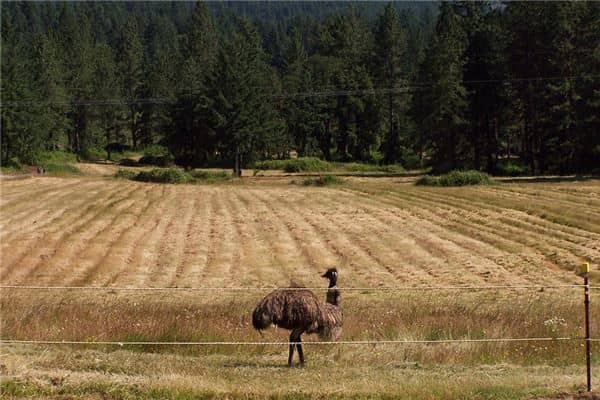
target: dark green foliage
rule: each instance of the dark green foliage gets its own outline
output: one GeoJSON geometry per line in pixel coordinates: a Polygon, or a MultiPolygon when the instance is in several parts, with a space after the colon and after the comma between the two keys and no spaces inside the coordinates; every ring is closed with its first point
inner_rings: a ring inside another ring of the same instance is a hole
{"type": "Polygon", "coordinates": [[[80,175],[82,174],[78,168],[72,164],[68,163],[49,162],[47,163],[43,163],[42,165],[44,168],[47,175],[59,176],[80,175]]]}
{"type": "Polygon", "coordinates": [[[134,176],[133,180],[145,182],[166,183],[174,183],[178,184],[190,182],[192,178],[190,174],[186,173],[184,170],[177,168],[168,168],[164,169],[153,169],[149,171],[141,171],[134,176]]]}
{"type": "Polygon", "coordinates": [[[131,170],[120,169],[115,173],[114,177],[124,179],[133,179],[137,174],[136,172],[131,170]]]}
{"type": "Polygon", "coordinates": [[[305,186],[325,186],[338,185],[343,184],[344,180],[334,175],[323,175],[313,178],[308,178],[303,180],[302,183],[305,186]]]}
{"type": "Polygon", "coordinates": [[[119,170],[115,176],[121,178],[126,178],[138,181],[147,182],[180,184],[185,183],[211,183],[224,182],[231,179],[232,175],[224,171],[214,171],[196,170],[188,172],[178,168],[161,168],[159,169],[153,169],[149,171],[141,171],[136,174],[126,170],[119,170]]]}
{"type": "Polygon", "coordinates": [[[84,159],[118,160],[138,156],[128,151],[156,144],[168,147],[168,152],[143,155],[142,162],[156,165],[223,166],[239,171],[254,161],[289,158],[294,152],[301,157],[319,157],[328,161],[399,164],[411,169],[432,167],[437,171],[472,168],[500,174],[585,172],[598,168],[600,157],[600,110],[598,32],[600,28],[599,2],[475,2],[460,1],[435,3],[215,3],[196,2],[132,4],[125,2],[6,2],[2,7],[0,163],[12,159],[32,164],[40,152],[64,149],[84,159]],[[502,160],[513,160],[520,169],[502,160]]]}
{"type": "Polygon", "coordinates": [[[416,181],[416,185],[433,186],[460,186],[471,185],[492,184],[493,181],[488,174],[473,170],[465,171],[460,171],[456,170],[439,176],[430,176],[428,175],[420,178],[416,181]]]}
{"type": "Polygon", "coordinates": [[[153,165],[163,167],[170,166],[174,164],[174,159],[168,149],[162,146],[157,145],[153,145],[148,147],[144,150],[143,156],[138,160],[138,164],[143,165],[153,165]]]}
{"type": "Polygon", "coordinates": [[[496,170],[496,175],[501,176],[512,176],[510,177],[530,175],[528,167],[518,164],[511,162],[507,162],[505,163],[501,163],[497,165],[496,170]]]}
{"type": "Polygon", "coordinates": [[[288,173],[303,172],[311,172],[328,171],[332,169],[332,164],[317,158],[305,157],[301,158],[284,160],[267,160],[254,163],[253,168],[260,170],[283,170],[288,173]]]}
{"type": "Polygon", "coordinates": [[[335,163],[335,168],[343,171],[354,172],[373,173],[396,174],[400,174],[406,172],[405,168],[401,165],[397,164],[377,165],[373,164],[355,163],[335,163]]]}

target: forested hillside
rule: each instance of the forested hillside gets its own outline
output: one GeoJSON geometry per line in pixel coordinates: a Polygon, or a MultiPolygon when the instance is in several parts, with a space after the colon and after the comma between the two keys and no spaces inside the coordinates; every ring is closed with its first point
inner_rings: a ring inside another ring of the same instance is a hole
{"type": "Polygon", "coordinates": [[[408,168],[431,166],[438,171],[468,167],[496,173],[554,173],[591,172],[600,166],[600,2],[455,2],[451,3],[315,2],[229,2],[225,3],[107,2],[2,2],[1,161],[34,163],[39,152],[66,148],[84,158],[106,149],[143,148],[152,145],[163,145],[178,164],[185,166],[223,165],[244,167],[257,160],[289,157],[290,152],[332,160],[401,164],[408,168]]]}

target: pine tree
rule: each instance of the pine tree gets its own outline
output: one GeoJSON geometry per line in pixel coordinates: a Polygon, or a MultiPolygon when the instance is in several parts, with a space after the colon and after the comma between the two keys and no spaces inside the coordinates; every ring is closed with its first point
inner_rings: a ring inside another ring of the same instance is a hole
{"type": "Polygon", "coordinates": [[[422,129],[427,130],[433,149],[433,160],[438,169],[454,169],[458,167],[461,156],[461,149],[464,143],[463,133],[467,123],[466,117],[467,103],[466,99],[467,93],[463,83],[463,69],[466,61],[464,57],[465,36],[460,25],[459,17],[448,2],[442,2],[435,33],[429,47],[420,79],[424,79],[430,83],[426,90],[418,92],[421,97],[418,102],[424,109],[422,129]]]}
{"type": "Polygon", "coordinates": [[[140,117],[141,111],[140,103],[137,99],[141,98],[142,94],[143,77],[142,76],[143,47],[139,35],[137,23],[132,19],[122,28],[119,46],[119,58],[120,62],[119,69],[122,86],[122,96],[127,105],[128,115],[128,126],[130,131],[131,139],[134,148],[138,146],[139,142],[140,117]]]}
{"type": "Polygon", "coordinates": [[[374,40],[375,45],[374,64],[374,75],[379,87],[387,88],[388,92],[384,99],[387,109],[387,123],[388,129],[383,147],[384,153],[384,160],[389,163],[400,161],[401,151],[400,147],[402,141],[400,137],[399,126],[401,120],[405,120],[407,105],[409,100],[405,93],[396,93],[403,81],[401,76],[404,52],[406,51],[406,35],[400,24],[400,19],[393,5],[388,3],[379,17],[375,27],[374,40]]]}
{"type": "Polygon", "coordinates": [[[275,109],[269,88],[272,75],[260,43],[260,39],[254,27],[246,20],[239,20],[236,28],[229,39],[224,42],[218,54],[214,75],[210,82],[210,98],[212,102],[210,107],[214,121],[212,125],[218,141],[220,152],[232,165],[235,175],[240,176],[244,164],[254,156],[263,154],[270,146],[269,140],[283,132],[283,125],[275,109]]]}

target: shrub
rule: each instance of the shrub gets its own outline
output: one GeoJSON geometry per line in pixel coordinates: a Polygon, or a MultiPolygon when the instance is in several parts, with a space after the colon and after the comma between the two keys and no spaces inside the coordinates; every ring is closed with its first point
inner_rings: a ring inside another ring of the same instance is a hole
{"type": "Polygon", "coordinates": [[[13,173],[17,172],[21,172],[23,171],[23,167],[19,161],[15,158],[9,158],[2,163],[1,167],[3,172],[13,173]]]}
{"type": "Polygon", "coordinates": [[[207,183],[211,183],[221,181],[226,181],[231,179],[232,175],[225,171],[216,171],[194,170],[190,174],[194,180],[198,181],[202,181],[207,183]]]}
{"type": "Polygon", "coordinates": [[[119,164],[125,166],[139,166],[139,162],[136,160],[128,158],[124,158],[119,160],[119,164]]]}
{"type": "Polygon", "coordinates": [[[90,161],[95,161],[106,160],[107,158],[107,153],[104,149],[94,148],[89,148],[84,150],[81,154],[82,159],[90,161]]]}
{"type": "Polygon", "coordinates": [[[81,175],[82,173],[77,167],[69,163],[63,163],[52,162],[43,164],[46,174],[50,175],[59,176],[77,175],[81,175]]]}
{"type": "Polygon", "coordinates": [[[327,171],[331,170],[331,164],[325,161],[312,157],[305,157],[301,158],[284,160],[267,160],[255,163],[253,168],[260,170],[283,170],[289,173],[308,171],[318,172],[319,171],[327,171]]]}
{"type": "Polygon", "coordinates": [[[192,176],[181,169],[177,168],[168,168],[166,169],[153,169],[149,171],[141,171],[134,176],[133,180],[145,182],[168,183],[186,183],[192,180],[192,176]]]}
{"type": "Polygon", "coordinates": [[[406,171],[401,165],[397,164],[383,165],[379,165],[359,163],[342,163],[340,164],[336,164],[340,169],[351,172],[378,173],[398,174],[406,171]]]}
{"type": "Polygon", "coordinates": [[[416,181],[416,185],[437,186],[463,186],[468,185],[489,184],[493,183],[493,181],[488,174],[478,171],[473,170],[465,171],[458,171],[456,170],[436,177],[432,176],[425,176],[416,181]]]}
{"type": "Polygon", "coordinates": [[[148,165],[163,166],[161,167],[172,166],[174,163],[174,158],[167,148],[159,145],[153,145],[148,147],[144,150],[143,155],[139,160],[139,164],[148,165]]]}
{"type": "Polygon", "coordinates": [[[70,152],[62,151],[43,151],[35,154],[31,161],[31,164],[38,165],[44,165],[52,163],[58,164],[63,163],[75,163],[79,161],[76,154],[70,152]]]}
{"type": "Polygon", "coordinates": [[[303,185],[308,186],[326,186],[342,184],[344,180],[334,175],[322,175],[324,176],[319,176],[315,178],[308,178],[303,181],[303,185]]]}
{"type": "Polygon", "coordinates": [[[115,173],[114,177],[119,178],[128,179],[132,179],[136,176],[136,172],[129,170],[120,169],[115,173]]]}

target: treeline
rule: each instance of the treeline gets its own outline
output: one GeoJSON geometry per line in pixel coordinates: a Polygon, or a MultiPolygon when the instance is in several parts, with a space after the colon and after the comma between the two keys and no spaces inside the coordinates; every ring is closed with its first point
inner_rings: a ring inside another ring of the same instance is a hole
{"type": "Polygon", "coordinates": [[[155,144],[163,145],[181,166],[221,165],[240,168],[255,160],[289,157],[290,152],[332,160],[404,164],[408,169],[429,165],[438,170],[473,168],[496,173],[512,168],[525,173],[561,173],[591,171],[600,165],[600,45],[600,2],[513,2],[397,3],[154,3],[2,3],[2,101],[1,156],[3,164],[12,158],[31,163],[40,151],[64,148],[84,156],[99,149],[139,148],[155,144]]]}

